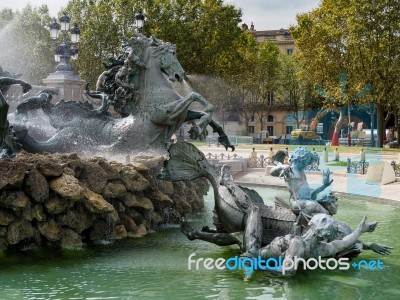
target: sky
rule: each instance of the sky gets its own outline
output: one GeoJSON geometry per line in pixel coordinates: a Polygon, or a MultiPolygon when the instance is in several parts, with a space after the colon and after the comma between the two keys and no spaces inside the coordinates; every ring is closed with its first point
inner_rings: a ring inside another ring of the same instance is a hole
{"type": "MultiPolygon", "coordinates": [[[[224,0],[225,3],[230,4],[235,4],[237,7],[242,8],[242,21],[250,26],[251,22],[253,22],[256,30],[267,30],[285,28],[296,24],[296,14],[310,11],[318,6],[320,0],[224,0]]],[[[38,6],[42,4],[47,4],[50,11],[50,15],[56,16],[57,12],[68,3],[68,0],[0,0],[0,9],[5,8],[20,9],[24,7],[29,3],[33,6],[38,6]]]]}

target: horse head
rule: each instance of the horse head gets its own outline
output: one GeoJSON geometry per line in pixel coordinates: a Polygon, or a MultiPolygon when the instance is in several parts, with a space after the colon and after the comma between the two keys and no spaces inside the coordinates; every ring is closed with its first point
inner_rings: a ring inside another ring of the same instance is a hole
{"type": "Polygon", "coordinates": [[[153,56],[158,59],[158,65],[160,69],[164,74],[168,76],[169,80],[173,81],[177,80],[180,82],[184,79],[185,73],[183,69],[176,56],[176,46],[170,43],[167,43],[160,40],[154,38],[150,38],[150,46],[153,47],[153,56]]]}

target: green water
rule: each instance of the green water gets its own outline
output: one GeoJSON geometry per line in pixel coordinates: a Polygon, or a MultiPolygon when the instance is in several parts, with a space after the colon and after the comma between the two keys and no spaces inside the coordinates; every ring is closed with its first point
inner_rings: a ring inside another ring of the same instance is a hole
{"type": "MultiPolygon", "coordinates": [[[[223,248],[201,241],[189,241],[180,232],[178,226],[163,227],[160,232],[151,234],[141,239],[130,239],[111,244],[106,244],[77,251],[66,251],[30,249],[16,253],[0,254],[0,299],[324,299],[400,299],[400,256],[398,250],[400,246],[400,206],[396,206],[368,201],[362,198],[340,199],[340,206],[337,219],[345,221],[354,228],[365,214],[369,220],[379,220],[378,229],[373,233],[364,235],[363,240],[386,244],[395,248],[390,256],[383,257],[369,251],[363,252],[355,261],[363,259],[381,259],[384,264],[384,270],[377,271],[352,269],[345,271],[329,271],[320,270],[298,271],[295,277],[290,279],[271,277],[259,271],[247,277],[243,271],[215,270],[188,270],[187,259],[191,253],[196,253],[197,257],[228,258],[238,254],[238,248],[232,246],[223,248]]],[[[211,223],[212,196],[206,196],[207,211],[190,217],[189,222],[196,228],[211,223]]],[[[278,194],[287,196],[286,191],[267,188],[256,188],[266,198],[278,194]]]]}

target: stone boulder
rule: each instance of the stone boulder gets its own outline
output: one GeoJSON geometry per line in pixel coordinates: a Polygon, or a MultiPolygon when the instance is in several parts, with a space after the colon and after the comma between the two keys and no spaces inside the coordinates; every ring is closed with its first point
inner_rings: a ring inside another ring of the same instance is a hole
{"type": "Polygon", "coordinates": [[[52,160],[44,159],[43,159],[38,162],[37,167],[38,170],[43,176],[48,177],[58,177],[62,175],[63,171],[63,167],[58,163],[52,160]]]}
{"type": "Polygon", "coordinates": [[[93,191],[97,193],[102,194],[103,191],[107,183],[108,177],[108,175],[104,169],[100,166],[94,162],[87,161],[89,162],[86,162],[82,163],[82,168],[83,168],[81,173],[79,176],[79,180],[83,182],[83,184],[90,188],[93,191]]]}
{"type": "Polygon", "coordinates": [[[106,213],[111,212],[115,210],[113,206],[103,198],[103,196],[94,192],[87,188],[84,191],[85,198],[84,198],[83,202],[85,206],[90,212],[95,213],[106,213]]]}
{"type": "Polygon", "coordinates": [[[60,244],[61,248],[68,249],[80,249],[83,245],[82,239],[80,235],[73,230],[68,228],[63,228],[61,231],[61,237],[60,244]]]}
{"type": "Polygon", "coordinates": [[[84,195],[84,191],[83,187],[79,184],[79,180],[71,175],[63,174],[62,176],[51,180],[49,184],[51,189],[61,196],[62,197],[69,200],[78,201],[83,199],[84,195]]]}
{"type": "Polygon", "coordinates": [[[133,192],[140,192],[145,190],[149,188],[150,184],[148,180],[142,176],[139,172],[132,167],[128,165],[129,166],[123,166],[120,172],[120,175],[123,182],[127,190],[133,192]]]}
{"type": "Polygon", "coordinates": [[[15,211],[21,211],[28,207],[30,203],[29,199],[24,192],[20,191],[3,191],[0,195],[0,205],[4,207],[13,209],[15,211]]]}
{"type": "Polygon", "coordinates": [[[117,181],[111,181],[107,183],[103,192],[103,196],[107,199],[115,199],[123,197],[127,192],[126,188],[125,188],[124,184],[121,183],[117,181]]]}
{"type": "Polygon", "coordinates": [[[52,219],[47,222],[42,222],[38,224],[38,229],[41,235],[43,235],[47,240],[52,241],[56,241],[60,240],[61,236],[61,228],[58,224],[54,219],[52,219]]]}
{"type": "Polygon", "coordinates": [[[48,213],[52,215],[60,214],[66,211],[67,209],[72,208],[75,202],[74,201],[59,197],[58,195],[52,195],[44,204],[45,207],[48,213]]]}
{"type": "Polygon", "coordinates": [[[7,242],[11,245],[15,245],[21,242],[22,241],[34,238],[34,231],[32,226],[30,222],[26,221],[27,220],[18,219],[13,222],[8,226],[7,235],[7,242]]]}
{"type": "Polygon", "coordinates": [[[25,179],[25,189],[26,193],[30,196],[37,202],[43,203],[44,201],[48,199],[49,195],[49,185],[46,179],[40,172],[35,169],[34,169],[29,172],[28,173],[25,179]]]}
{"type": "Polygon", "coordinates": [[[16,219],[16,218],[15,214],[10,211],[8,211],[4,209],[0,209],[0,225],[3,226],[7,226],[16,219]]]}
{"type": "Polygon", "coordinates": [[[26,164],[17,161],[7,160],[2,160],[2,163],[0,165],[0,190],[4,189],[13,188],[17,188],[22,186],[25,176],[27,168],[26,164]]]}

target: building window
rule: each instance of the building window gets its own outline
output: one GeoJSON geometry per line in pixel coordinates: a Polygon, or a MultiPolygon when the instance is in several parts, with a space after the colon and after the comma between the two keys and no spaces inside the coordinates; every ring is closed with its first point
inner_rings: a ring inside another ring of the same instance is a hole
{"type": "Polygon", "coordinates": [[[291,134],[291,133],[293,130],[293,126],[286,126],[286,134],[291,134]]]}
{"type": "Polygon", "coordinates": [[[273,136],[274,135],[274,131],[273,126],[267,126],[267,130],[269,134],[269,136],[273,136]]]}
{"type": "Polygon", "coordinates": [[[268,115],[267,118],[267,122],[274,122],[274,118],[273,115],[268,115]]]}
{"type": "Polygon", "coordinates": [[[274,94],[272,93],[268,93],[267,96],[267,103],[269,106],[273,106],[274,98],[274,94]]]}
{"type": "Polygon", "coordinates": [[[287,50],[287,55],[292,55],[293,54],[293,50],[294,49],[290,48],[288,49],[287,50]]]}
{"type": "Polygon", "coordinates": [[[255,118],[253,114],[251,117],[250,115],[249,122],[254,122],[255,120],[255,118]]]}
{"type": "Polygon", "coordinates": [[[248,126],[248,133],[254,133],[254,126],[248,126]]]}

